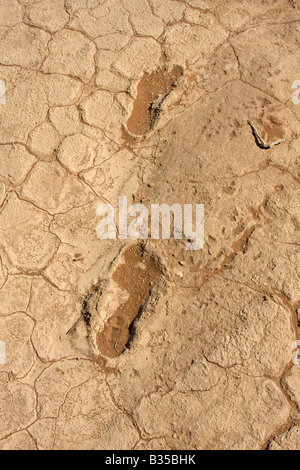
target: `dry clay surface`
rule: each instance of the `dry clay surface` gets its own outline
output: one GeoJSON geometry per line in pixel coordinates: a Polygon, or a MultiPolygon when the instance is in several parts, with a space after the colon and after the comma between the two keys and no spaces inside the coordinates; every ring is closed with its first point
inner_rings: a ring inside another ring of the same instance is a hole
{"type": "Polygon", "coordinates": [[[300,449],[300,366],[292,364],[293,342],[299,338],[300,302],[300,254],[299,250],[300,106],[292,102],[292,83],[300,78],[300,2],[285,0],[0,0],[0,79],[6,85],[6,102],[0,105],[0,340],[6,344],[6,364],[0,365],[0,449],[300,449]],[[96,233],[98,205],[108,202],[117,207],[119,196],[127,196],[128,203],[205,204],[205,243],[202,251],[188,251],[181,240],[99,240],[96,233]]]}

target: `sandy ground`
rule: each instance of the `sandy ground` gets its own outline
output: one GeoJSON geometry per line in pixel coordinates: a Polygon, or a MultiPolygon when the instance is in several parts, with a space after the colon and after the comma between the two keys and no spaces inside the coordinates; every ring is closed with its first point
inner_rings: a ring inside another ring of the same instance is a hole
{"type": "Polygon", "coordinates": [[[299,196],[300,160],[300,71],[300,2],[294,0],[0,0],[0,257],[0,445],[0,449],[252,449],[300,449],[300,369],[292,344],[299,338],[300,312],[299,196]],[[100,240],[96,234],[98,205],[108,203],[117,208],[120,196],[127,196],[129,204],[205,204],[205,242],[202,250],[188,251],[183,240],[100,240]]]}

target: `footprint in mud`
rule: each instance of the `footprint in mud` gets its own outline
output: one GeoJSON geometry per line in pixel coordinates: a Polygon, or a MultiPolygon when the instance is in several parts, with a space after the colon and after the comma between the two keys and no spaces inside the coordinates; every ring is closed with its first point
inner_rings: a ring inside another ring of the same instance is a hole
{"type": "Polygon", "coordinates": [[[113,314],[109,318],[106,322],[105,327],[97,335],[96,340],[98,349],[101,355],[110,358],[116,358],[123,352],[130,339],[130,327],[141,311],[143,306],[150,295],[156,282],[161,274],[161,271],[156,261],[146,253],[140,245],[127,248],[122,255],[122,263],[117,266],[113,272],[111,280],[121,291],[126,293],[126,300],[120,303],[113,314]]]}
{"type": "Polygon", "coordinates": [[[145,73],[138,86],[137,93],[137,97],[134,104],[132,114],[127,122],[127,128],[130,133],[137,136],[141,136],[153,129],[155,123],[161,112],[162,104],[172,91],[176,88],[178,80],[183,74],[183,69],[179,66],[174,66],[172,70],[165,68],[159,69],[151,74],[145,73]]]}

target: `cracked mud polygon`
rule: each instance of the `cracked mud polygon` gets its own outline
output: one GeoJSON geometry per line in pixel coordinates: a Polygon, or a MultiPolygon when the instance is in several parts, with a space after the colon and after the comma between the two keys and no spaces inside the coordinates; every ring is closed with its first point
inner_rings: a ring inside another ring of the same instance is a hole
{"type": "Polygon", "coordinates": [[[300,2],[293,0],[0,0],[0,450],[300,450],[300,361],[298,356],[300,307],[300,192],[300,2]],[[141,240],[118,237],[99,240],[97,208],[103,203],[118,208],[119,198],[126,196],[129,205],[205,205],[205,233],[203,249],[186,250],[186,240],[149,238],[141,240]]]}

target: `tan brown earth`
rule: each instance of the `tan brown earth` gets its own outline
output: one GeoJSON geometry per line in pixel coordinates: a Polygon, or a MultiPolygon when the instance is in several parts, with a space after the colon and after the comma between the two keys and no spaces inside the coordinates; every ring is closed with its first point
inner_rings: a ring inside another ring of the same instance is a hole
{"type": "Polygon", "coordinates": [[[300,105],[294,104],[292,84],[300,78],[300,2],[283,0],[0,0],[0,80],[6,84],[6,104],[0,104],[0,340],[6,343],[6,365],[0,365],[0,449],[272,449],[300,449],[300,365],[292,365],[293,343],[299,338],[300,300],[300,187],[300,105]],[[110,240],[100,241],[96,234],[98,205],[108,202],[117,208],[119,196],[127,196],[130,203],[205,204],[205,243],[202,251],[187,252],[184,240],[110,240]]]}

